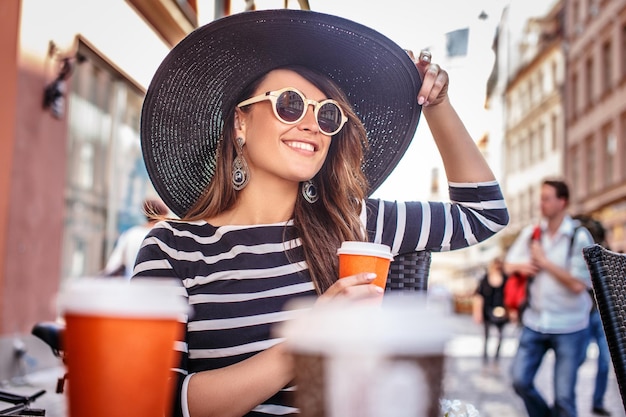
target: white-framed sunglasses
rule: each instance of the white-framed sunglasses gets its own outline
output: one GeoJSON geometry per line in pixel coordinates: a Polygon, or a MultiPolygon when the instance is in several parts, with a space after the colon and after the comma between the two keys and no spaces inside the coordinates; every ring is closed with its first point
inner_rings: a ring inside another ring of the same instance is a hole
{"type": "Polygon", "coordinates": [[[274,91],[270,91],[250,98],[241,102],[236,106],[239,108],[252,104],[267,100],[271,101],[274,114],[278,120],[286,124],[296,124],[304,118],[309,105],[313,105],[315,118],[319,128],[322,133],[328,136],[334,135],[340,131],[348,119],[345,115],[338,102],[331,99],[326,99],[319,102],[311,99],[307,99],[302,92],[292,87],[287,87],[282,89],[274,91]]]}

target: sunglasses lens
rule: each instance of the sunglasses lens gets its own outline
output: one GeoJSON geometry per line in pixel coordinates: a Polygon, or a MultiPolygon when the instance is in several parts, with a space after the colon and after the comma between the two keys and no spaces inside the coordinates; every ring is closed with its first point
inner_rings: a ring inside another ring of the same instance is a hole
{"type": "Polygon", "coordinates": [[[320,108],[318,112],[318,124],[321,130],[325,133],[329,134],[333,134],[337,132],[340,128],[342,120],[342,113],[340,108],[336,104],[329,102],[323,104],[320,108]]]}
{"type": "MultiPolygon", "coordinates": [[[[306,109],[304,99],[297,91],[292,90],[288,90],[281,93],[276,100],[276,113],[283,122],[288,123],[294,123],[301,119],[306,109]]],[[[317,122],[321,131],[326,134],[331,135],[336,133],[341,128],[343,113],[336,103],[330,102],[322,102],[318,112],[317,122]]]]}
{"type": "Polygon", "coordinates": [[[277,113],[285,122],[292,123],[298,120],[302,115],[304,111],[304,103],[301,96],[297,92],[288,90],[280,94],[276,101],[276,107],[277,113]]]}

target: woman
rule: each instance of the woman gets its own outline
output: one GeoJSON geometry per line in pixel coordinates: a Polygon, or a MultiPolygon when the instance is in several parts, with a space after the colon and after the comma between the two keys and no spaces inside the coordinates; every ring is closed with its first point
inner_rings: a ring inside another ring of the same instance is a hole
{"type": "Polygon", "coordinates": [[[447,97],[448,76],[423,53],[417,64],[400,47],[375,31],[345,19],[307,11],[279,10],[244,13],[221,19],[195,31],[173,49],[158,70],[148,90],[142,114],[142,144],[148,172],[161,198],[182,220],[160,222],[146,238],[135,268],[135,276],[160,276],[181,279],[194,310],[187,325],[175,413],[187,416],[294,415],[297,411],[292,404],[294,367],[280,340],[271,335],[271,327],[293,316],[282,307],[294,298],[316,296],[321,301],[341,296],[362,299],[383,296],[373,282],[374,274],[360,274],[337,281],[337,249],[343,240],[368,240],[389,245],[394,253],[425,249],[439,251],[465,247],[488,238],[506,225],[508,216],[498,184],[482,156],[453,109],[447,97]],[[446,168],[453,203],[400,203],[367,199],[398,163],[413,136],[423,107],[446,168]]]}
{"type": "Polygon", "coordinates": [[[496,363],[499,361],[499,357],[503,336],[503,330],[504,326],[509,320],[507,312],[504,306],[504,287],[506,279],[503,270],[503,264],[501,258],[495,258],[489,265],[487,272],[479,283],[474,296],[473,305],[473,316],[476,323],[482,323],[484,328],[484,343],[483,358],[485,362],[488,360],[488,344],[491,326],[495,326],[497,333],[497,343],[493,358],[496,363]]]}

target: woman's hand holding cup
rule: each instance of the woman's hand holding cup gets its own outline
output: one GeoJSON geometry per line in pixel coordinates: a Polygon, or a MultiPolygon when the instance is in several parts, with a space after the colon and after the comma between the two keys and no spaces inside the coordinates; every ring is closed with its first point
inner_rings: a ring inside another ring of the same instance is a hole
{"type": "Polygon", "coordinates": [[[328,299],[338,296],[346,296],[352,299],[381,298],[385,289],[390,263],[393,258],[389,246],[375,243],[350,241],[344,242],[337,252],[339,259],[339,279],[319,298],[328,299]]]}

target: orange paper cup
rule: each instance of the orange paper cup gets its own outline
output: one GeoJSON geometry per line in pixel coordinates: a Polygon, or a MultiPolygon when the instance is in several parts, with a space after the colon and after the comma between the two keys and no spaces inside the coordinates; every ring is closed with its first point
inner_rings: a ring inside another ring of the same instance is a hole
{"type": "Polygon", "coordinates": [[[175,350],[175,342],[182,337],[184,325],[181,319],[189,307],[180,294],[180,288],[146,280],[139,280],[135,283],[113,279],[90,279],[80,279],[60,296],[60,302],[66,323],[63,345],[68,371],[68,391],[69,413],[70,417],[151,417],[169,415],[173,397],[173,381],[170,369],[178,365],[179,355],[175,350]]]}
{"type": "Polygon", "coordinates": [[[377,276],[373,283],[383,289],[385,289],[390,263],[393,259],[390,247],[386,245],[368,242],[352,241],[345,241],[337,252],[339,259],[339,278],[343,278],[360,273],[376,273],[377,276]]]}

